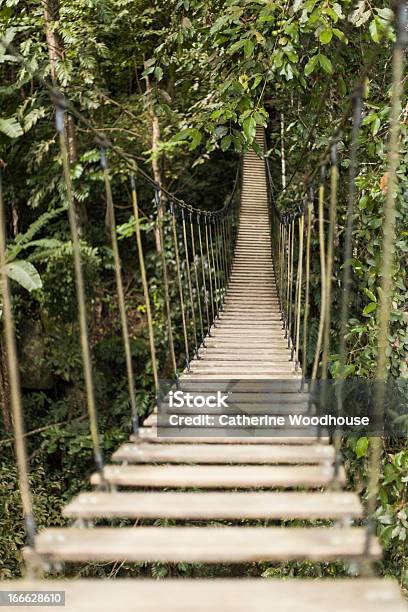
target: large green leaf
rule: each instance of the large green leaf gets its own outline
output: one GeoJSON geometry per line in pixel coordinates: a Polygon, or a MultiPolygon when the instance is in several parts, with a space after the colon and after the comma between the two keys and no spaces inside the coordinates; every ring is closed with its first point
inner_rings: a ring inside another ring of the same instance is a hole
{"type": "Polygon", "coordinates": [[[0,119],[0,132],[13,139],[19,137],[23,135],[23,130],[21,126],[16,119],[12,118],[6,119],[0,119]]]}
{"type": "Polygon", "coordinates": [[[19,284],[28,291],[33,291],[42,287],[42,282],[39,274],[35,267],[30,262],[23,260],[17,260],[7,264],[6,268],[8,276],[19,284]]]}

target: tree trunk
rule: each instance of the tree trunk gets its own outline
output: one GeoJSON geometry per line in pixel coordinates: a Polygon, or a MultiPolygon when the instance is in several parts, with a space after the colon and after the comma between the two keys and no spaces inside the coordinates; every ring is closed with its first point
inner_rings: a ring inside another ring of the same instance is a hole
{"type": "MultiPolygon", "coordinates": [[[[160,140],[160,127],[159,120],[155,112],[153,101],[151,82],[147,74],[145,78],[146,82],[146,100],[147,110],[149,118],[151,131],[151,148],[153,153],[152,166],[153,176],[157,184],[161,186],[162,184],[162,179],[160,167],[160,162],[159,158],[156,154],[160,140]]],[[[162,222],[163,212],[163,208],[160,202],[157,212],[157,226],[155,231],[156,249],[158,253],[161,253],[162,247],[159,228],[158,225],[162,222]]]]}
{"type": "Polygon", "coordinates": [[[8,373],[6,352],[1,337],[0,340],[0,402],[3,425],[4,431],[7,433],[11,432],[12,428],[10,394],[8,373]]]}
{"type": "MultiPolygon", "coordinates": [[[[44,0],[43,4],[44,8],[44,15],[45,31],[50,65],[51,79],[54,87],[58,87],[57,65],[59,60],[63,59],[64,53],[63,44],[55,30],[55,24],[59,18],[59,0],[44,0]]],[[[71,115],[66,114],[65,123],[69,160],[71,165],[77,162],[76,133],[74,120],[71,115]]],[[[84,203],[75,202],[78,224],[78,229],[81,235],[84,233],[84,228],[87,223],[87,212],[84,203]]]]}

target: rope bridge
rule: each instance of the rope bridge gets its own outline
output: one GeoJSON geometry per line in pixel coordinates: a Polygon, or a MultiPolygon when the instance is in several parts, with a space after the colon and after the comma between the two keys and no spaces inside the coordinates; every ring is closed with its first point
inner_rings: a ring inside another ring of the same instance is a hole
{"type": "MultiPolygon", "coordinates": [[[[366,517],[357,494],[347,491],[340,451],[340,436],[336,433],[329,439],[318,427],[313,437],[237,437],[218,429],[211,438],[197,435],[196,429],[186,436],[159,435],[160,416],[156,408],[140,427],[107,150],[111,143],[99,140],[128,380],[132,429],[131,439],[113,454],[111,463],[105,465],[97,416],[80,245],[65,133],[65,112],[72,112],[62,96],[54,96],[74,256],[80,330],[88,411],[96,468],[90,479],[94,490],[81,493],[64,508],[63,515],[72,521],[72,526],[37,531],[32,510],[14,327],[6,263],[6,239],[2,193],[0,188],[0,249],[5,337],[7,344],[18,469],[28,542],[25,552],[28,576],[22,583],[9,583],[9,589],[65,589],[69,610],[114,609],[120,604],[124,610],[191,610],[192,604],[204,610],[268,610],[272,600],[278,610],[326,611],[407,610],[393,581],[376,578],[373,565],[382,555],[374,530],[374,516],[380,465],[379,439],[372,438],[370,462],[369,500],[366,517]],[[280,563],[291,561],[332,562],[342,560],[352,563],[362,576],[358,579],[286,580],[205,580],[161,581],[137,580],[52,582],[38,580],[38,574],[61,569],[64,563],[107,562],[142,562],[243,564],[265,561],[280,563]],[[175,527],[150,525],[159,518],[181,522],[175,527]],[[133,527],[105,526],[123,519],[136,521],[133,527]],[[263,526],[246,526],[248,520],[265,521],[263,526]],[[211,521],[227,520],[228,526],[214,526],[211,521]],[[289,522],[299,520],[303,526],[292,527],[289,522]],[[309,525],[314,521],[325,521],[324,526],[309,525]]],[[[280,210],[265,149],[263,130],[257,129],[256,140],[263,156],[248,152],[243,158],[241,196],[237,198],[238,174],[231,200],[219,211],[205,212],[185,204],[144,175],[130,157],[115,149],[127,165],[149,333],[153,378],[158,398],[160,390],[153,319],[142,242],[136,176],[151,182],[157,211],[157,226],[160,237],[167,337],[172,367],[172,389],[190,389],[199,380],[209,392],[231,387],[249,414],[259,414],[267,402],[269,414],[316,414],[318,408],[311,399],[317,377],[327,380],[330,349],[332,269],[338,186],[337,130],[319,167],[317,201],[313,188],[308,189],[303,203],[282,214],[280,210]],[[309,325],[310,265],[315,253],[311,245],[312,221],[316,213],[318,222],[322,304],[311,381],[306,381],[309,325]],[[176,331],[181,331],[183,347],[176,346],[176,331]],[[329,192],[328,220],[324,205],[329,192]],[[180,314],[175,316],[174,292],[180,314]]],[[[385,355],[389,308],[403,50],[400,37],[395,45],[388,192],[384,216],[383,292],[380,313],[378,379],[385,379],[385,355]]],[[[361,115],[361,87],[354,92],[349,199],[352,213],[355,196],[356,152],[361,115]]],[[[346,231],[343,287],[346,292],[341,314],[343,332],[347,323],[352,217],[349,213],[346,231]]],[[[345,377],[345,342],[340,346],[340,383],[345,377]]],[[[342,400],[341,388],[338,397],[340,413],[342,400]]]]}

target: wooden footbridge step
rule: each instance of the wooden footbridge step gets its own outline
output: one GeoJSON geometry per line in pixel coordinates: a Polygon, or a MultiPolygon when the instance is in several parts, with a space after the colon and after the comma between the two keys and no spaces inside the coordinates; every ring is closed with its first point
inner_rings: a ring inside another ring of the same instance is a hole
{"type": "MultiPolygon", "coordinates": [[[[381,549],[375,537],[367,548],[366,530],[352,522],[363,518],[359,496],[345,490],[346,478],[342,465],[335,467],[335,450],[326,437],[229,437],[227,430],[221,437],[201,438],[194,429],[182,439],[169,432],[168,437],[157,435],[157,410],[145,422],[137,438],[133,438],[113,453],[113,463],[105,466],[103,480],[98,472],[90,477],[95,490],[81,493],[64,509],[64,516],[75,521],[72,527],[44,529],[36,538],[36,552],[49,563],[109,561],[229,564],[300,561],[327,562],[341,560],[357,562],[381,558],[381,549]],[[110,519],[132,519],[146,522],[133,527],[108,527],[110,519]],[[174,527],[155,526],[158,518],[178,521],[174,527]],[[273,521],[272,526],[251,522],[247,521],[273,521]],[[299,527],[288,523],[291,519],[303,522],[299,527]],[[316,520],[326,521],[320,527],[310,522],[316,520]]],[[[240,220],[234,264],[223,308],[200,351],[180,380],[181,388],[205,391],[232,389],[239,405],[251,411],[270,414],[309,410],[308,389],[301,386],[302,374],[293,361],[289,341],[285,338],[271,255],[266,179],[263,160],[250,151],[244,158],[240,220]]],[[[363,579],[325,580],[193,580],[171,581],[120,580],[104,582],[41,583],[41,588],[66,589],[67,610],[141,610],[149,612],[227,611],[331,612],[402,612],[407,609],[393,580],[363,579]]],[[[263,147],[263,135],[257,132],[258,144],[263,147]]]]}
{"type": "MultiPolygon", "coordinates": [[[[104,477],[107,482],[113,485],[126,487],[175,488],[231,489],[254,488],[320,488],[330,486],[334,478],[334,470],[332,465],[323,464],[311,466],[287,466],[243,465],[237,466],[227,465],[107,465],[104,470],[104,477]]],[[[101,484],[100,474],[96,473],[91,476],[91,483],[97,487],[101,484]]],[[[340,484],[345,484],[345,475],[341,467],[339,477],[340,484]]]]}
{"type": "MultiPolygon", "coordinates": [[[[31,591],[46,590],[50,591],[65,590],[66,605],[63,609],[67,612],[96,612],[116,610],[120,608],[121,612],[167,612],[171,610],[179,612],[189,612],[193,609],[198,612],[270,612],[274,609],[278,612],[325,612],[329,611],[340,612],[406,612],[407,608],[401,597],[397,582],[385,579],[346,579],[296,580],[295,584],[290,580],[225,579],[203,580],[144,580],[119,579],[103,581],[98,580],[52,581],[39,582],[29,581],[24,582],[24,588],[31,591]]],[[[27,612],[27,606],[13,606],[13,612],[27,612]]],[[[21,583],[8,583],[8,589],[21,589],[21,583]]],[[[50,608],[39,607],[44,612],[50,608]]]]}

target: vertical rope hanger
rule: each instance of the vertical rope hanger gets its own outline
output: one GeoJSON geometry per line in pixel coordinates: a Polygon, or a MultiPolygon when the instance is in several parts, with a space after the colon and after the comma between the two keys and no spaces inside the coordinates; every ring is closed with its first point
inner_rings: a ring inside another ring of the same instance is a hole
{"type": "Polygon", "coordinates": [[[75,278],[78,308],[81,346],[85,381],[87,400],[87,404],[95,462],[100,478],[101,485],[106,487],[103,471],[104,465],[100,439],[93,379],[92,364],[89,341],[86,306],[85,288],[81,257],[81,252],[73,194],[68,155],[64,123],[65,108],[64,103],[64,98],[61,96],[54,100],[56,107],[56,126],[59,138],[68,207],[68,214],[73,247],[75,278]]]}
{"type": "Polygon", "coordinates": [[[194,300],[191,276],[187,235],[185,215],[185,212],[183,208],[182,213],[182,229],[184,248],[185,258],[185,262],[187,275],[187,279],[190,301],[190,308],[192,319],[193,327],[194,349],[194,353],[198,359],[198,348],[197,328],[195,311],[194,304],[194,300]]]}
{"type": "Polygon", "coordinates": [[[305,258],[306,256],[305,266],[306,270],[305,287],[305,303],[303,325],[303,331],[302,366],[303,374],[302,383],[304,384],[306,374],[307,366],[308,335],[309,300],[310,286],[310,257],[311,235],[311,219],[313,207],[313,191],[310,195],[310,200],[307,206],[306,242],[306,251],[305,258]]]}
{"type": "Polygon", "coordinates": [[[108,216],[107,216],[113,255],[116,285],[118,302],[122,333],[122,338],[124,347],[128,387],[131,410],[132,428],[134,436],[138,434],[138,416],[135,389],[135,384],[127,316],[122,277],[121,262],[117,237],[114,207],[110,177],[105,148],[100,147],[100,160],[103,173],[108,216]]]}
{"type": "Polygon", "coordinates": [[[344,377],[344,372],[346,357],[346,343],[347,323],[349,308],[349,303],[351,288],[351,269],[353,221],[354,209],[356,198],[356,186],[358,138],[362,117],[362,86],[360,85],[355,91],[353,95],[353,115],[352,136],[350,150],[350,158],[348,200],[346,215],[345,242],[344,245],[342,281],[343,297],[341,304],[340,323],[339,356],[339,369],[340,387],[338,395],[338,410],[340,415],[342,411],[341,406],[342,401],[341,388],[341,381],[344,377]]]}
{"type": "Polygon", "coordinates": [[[294,252],[295,230],[295,221],[293,217],[290,223],[291,230],[290,257],[289,275],[288,296],[288,349],[290,349],[293,344],[292,326],[293,312],[293,292],[294,252]]]}
{"type": "MultiPolygon", "coordinates": [[[[137,196],[135,176],[132,174],[130,177],[132,204],[135,221],[135,231],[141,277],[148,324],[149,340],[153,374],[156,396],[157,397],[159,390],[159,385],[157,364],[153,323],[149,293],[143,249],[140,226],[140,219],[138,201],[137,196]]],[[[161,252],[163,253],[165,246],[162,240],[162,236],[159,229],[159,236],[161,247],[161,252]]],[[[160,226],[162,222],[162,213],[157,220],[160,226]]],[[[160,197],[155,199],[160,203],[160,197]]],[[[158,211],[162,208],[158,206],[158,211]]]]}
{"type": "Polygon", "coordinates": [[[223,215],[221,219],[222,227],[222,240],[224,251],[225,267],[226,285],[225,290],[225,294],[228,287],[230,274],[229,260],[228,251],[228,241],[227,236],[226,219],[226,215],[223,215]]]}
{"type": "Polygon", "coordinates": [[[205,214],[204,218],[205,228],[205,236],[207,259],[207,263],[209,280],[210,296],[211,307],[212,317],[210,327],[211,328],[212,324],[215,328],[215,316],[214,297],[212,275],[212,264],[209,245],[208,226],[207,216],[205,214]]]}
{"type": "Polygon", "coordinates": [[[324,179],[325,169],[322,165],[319,189],[318,204],[319,245],[320,263],[321,292],[320,311],[318,334],[311,377],[314,382],[317,377],[317,372],[319,364],[319,360],[324,328],[324,314],[325,316],[324,306],[326,298],[326,274],[324,228],[324,206],[325,190],[324,179]]]}
{"type": "MultiPolygon", "coordinates": [[[[178,376],[177,363],[175,354],[174,339],[172,325],[170,298],[169,282],[167,269],[166,250],[166,245],[163,227],[163,222],[166,214],[165,207],[162,207],[163,213],[158,221],[158,227],[161,246],[162,244],[161,254],[161,258],[163,281],[164,290],[165,312],[169,348],[172,365],[173,373],[178,386],[178,376]]],[[[161,198],[161,189],[156,185],[155,190],[155,198],[159,205],[161,198]]],[[[136,193],[131,195],[134,202],[136,193]]],[[[136,205],[137,203],[137,197],[136,199],[136,205]]]]}
{"type": "Polygon", "coordinates": [[[0,167],[0,256],[1,290],[3,301],[3,317],[4,331],[7,353],[7,364],[10,384],[11,404],[15,437],[15,447],[20,495],[21,499],[26,533],[28,545],[33,548],[35,544],[36,526],[33,513],[33,505],[29,479],[27,453],[24,434],[24,422],[17,352],[14,323],[9,282],[6,266],[6,234],[5,211],[2,188],[2,175],[0,167]]]}
{"type": "Polygon", "coordinates": [[[283,329],[286,329],[286,317],[284,303],[284,291],[285,263],[285,256],[287,244],[286,240],[287,232],[286,226],[282,223],[282,229],[281,252],[280,275],[280,289],[281,313],[282,319],[283,329]]]}
{"type": "Polygon", "coordinates": [[[295,356],[295,366],[297,370],[299,366],[299,358],[300,333],[301,311],[302,282],[303,270],[303,253],[304,231],[304,213],[299,218],[299,250],[298,273],[298,278],[297,283],[298,287],[297,294],[296,313],[295,356]]]}
{"type": "Polygon", "coordinates": [[[328,366],[330,347],[331,306],[332,304],[332,284],[335,230],[337,209],[338,172],[337,139],[331,147],[330,191],[329,222],[327,236],[327,251],[325,273],[325,301],[323,305],[324,313],[323,353],[322,356],[322,379],[328,379],[328,366]]]}
{"type": "Polygon", "coordinates": [[[291,225],[289,222],[287,231],[288,237],[287,247],[286,268],[286,288],[285,286],[286,292],[286,315],[285,338],[287,338],[289,343],[289,316],[290,294],[290,262],[291,244],[292,238],[291,225]]]}
{"type": "Polygon", "coordinates": [[[211,265],[213,270],[214,288],[214,294],[215,314],[218,319],[219,316],[220,309],[219,300],[218,277],[218,270],[215,257],[214,248],[213,234],[212,229],[213,221],[211,217],[209,217],[208,222],[208,228],[210,251],[211,254],[210,259],[210,267],[211,265]]]}
{"type": "Polygon", "coordinates": [[[218,234],[219,255],[220,259],[220,263],[222,279],[222,294],[221,299],[224,304],[226,285],[227,287],[227,277],[225,265],[224,243],[222,229],[221,219],[218,216],[216,219],[216,226],[218,234]]]}
{"type": "Polygon", "coordinates": [[[187,324],[183,288],[182,283],[180,259],[179,253],[177,232],[176,223],[176,215],[173,202],[170,202],[170,209],[172,221],[173,239],[174,247],[175,251],[176,267],[177,276],[179,292],[180,304],[182,319],[183,332],[185,348],[185,358],[187,371],[190,371],[190,362],[189,345],[187,329],[187,324]]]}
{"type": "Polygon", "coordinates": [[[208,336],[211,336],[211,322],[209,312],[209,295],[207,289],[205,267],[205,263],[203,247],[203,243],[201,229],[200,219],[200,215],[197,216],[198,233],[199,239],[200,259],[201,265],[202,277],[204,296],[204,303],[206,312],[207,328],[207,332],[208,336]]]}
{"type": "MultiPolygon", "coordinates": [[[[375,414],[380,415],[384,404],[385,394],[385,382],[387,378],[387,350],[391,308],[393,268],[394,264],[395,244],[396,203],[397,195],[397,171],[400,153],[399,148],[401,101],[403,86],[403,74],[405,62],[405,51],[408,45],[408,6],[406,0],[399,0],[396,8],[397,36],[393,54],[393,66],[391,98],[390,131],[388,153],[388,178],[387,191],[383,214],[383,240],[381,270],[381,291],[378,318],[378,352],[376,374],[376,394],[374,406],[375,414]]],[[[381,463],[381,438],[377,436],[370,439],[369,472],[367,492],[367,524],[366,553],[370,552],[371,545],[375,531],[374,517],[378,492],[381,463]]]]}
{"type": "MultiPolygon", "coordinates": [[[[205,339],[204,330],[200,288],[199,279],[197,260],[195,240],[194,226],[193,221],[193,214],[190,210],[189,216],[190,236],[194,275],[197,299],[198,312],[200,328],[200,342],[205,348],[205,339]]],[[[196,357],[199,358],[198,352],[196,357]]]]}
{"type": "MultiPolygon", "coordinates": [[[[340,317],[339,362],[338,386],[336,393],[337,413],[339,417],[343,412],[343,382],[345,378],[346,348],[346,339],[350,297],[351,289],[351,268],[352,246],[353,223],[354,209],[356,197],[356,187],[355,182],[357,174],[357,160],[358,138],[362,116],[362,98],[363,88],[361,83],[353,93],[352,104],[353,116],[352,133],[350,151],[350,162],[349,175],[348,198],[346,214],[346,221],[344,251],[343,255],[342,294],[340,317]]],[[[341,448],[341,439],[340,432],[336,431],[334,436],[335,462],[334,484],[337,489],[339,485],[340,454],[341,448]]]]}

